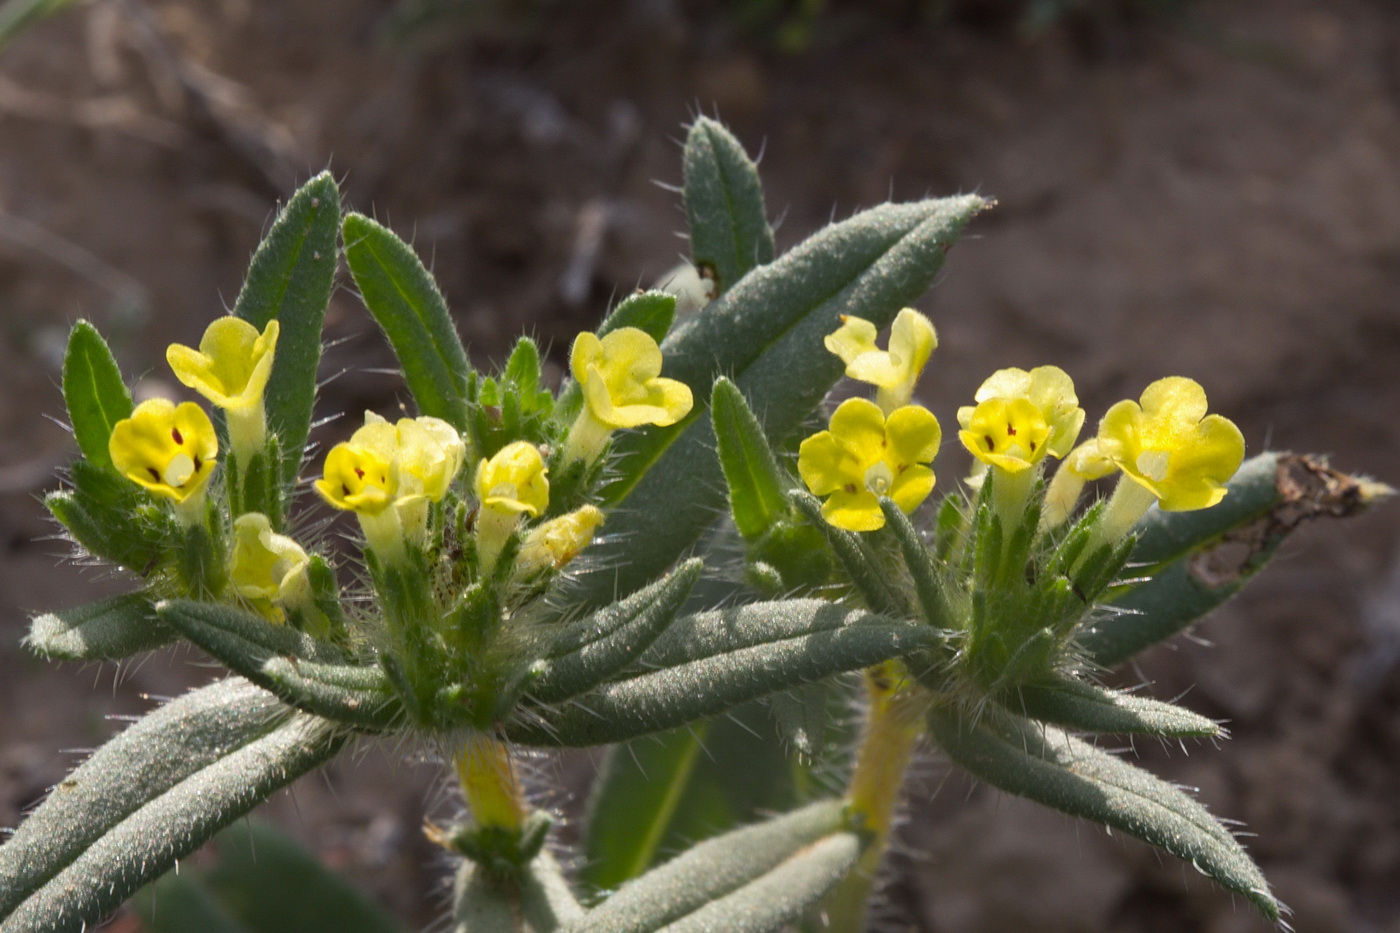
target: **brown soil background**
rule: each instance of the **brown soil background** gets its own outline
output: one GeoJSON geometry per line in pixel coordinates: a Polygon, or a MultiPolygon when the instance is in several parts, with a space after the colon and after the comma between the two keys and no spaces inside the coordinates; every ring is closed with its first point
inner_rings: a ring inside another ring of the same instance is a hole
{"type": "MultiPolygon", "coordinates": [[[[0,826],[9,825],[117,722],[213,674],[189,651],[164,652],[122,667],[41,664],[18,646],[31,612],[84,602],[123,584],[71,565],[36,499],[73,448],[62,426],[57,364],[69,323],[87,316],[113,338],[125,371],[159,388],[166,342],[194,343],[206,322],[227,308],[277,199],[327,164],[342,178],[347,204],[388,221],[430,257],[475,358],[496,360],[522,327],[553,344],[556,362],[574,332],[595,322],[613,296],[661,276],[684,251],[676,197],[653,182],[679,183],[679,140],[696,109],[722,116],[761,161],[781,249],[837,216],[882,201],[977,190],[1001,201],[953,252],[936,288],[922,302],[943,340],[921,393],[946,422],[992,368],[1056,363],[1073,373],[1090,416],[1163,374],[1193,375],[1244,430],[1250,446],[1330,453],[1338,467],[1400,480],[1400,8],[1387,0],[1222,0],[1193,7],[1205,32],[1107,15],[1076,17],[1032,41],[1018,40],[987,2],[933,29],[890,2],[884,19],[838,7],[803,52],[740,36],[714,8],[641,0],[551,10],[551,16],[410,53],[374,41],[386,2],[109,0],[42,24],[0,55],[0,826]],[[602,220],[597,255],[579,248],[602,220]]],[[[1152,651],[1126,679],[1230,723],[1234,738],[1220,748],[1139,747],[1139,759],[1258,834],[1248,843],[1302,930],[1400,933],[1400,559],[1393,508],[1303,532],[1261,580],[1183,641],[1152,651]]],[[[975,787],[931,756],[914,794],[888,888],[887,928],[960,933],[1107,931],[1260,931],[1267,925],[1181,864],[1057,814],[975,787]]],[[[449,809],[432,759],[397,764],[403,749],[365,748],[263,810],[346,870],[415,929],[443,907],[442,863],[418,832],[425,811],[449,809]]],[[[402,394],[367,316],[344,287],[331,306],[325,412],[390,407],[402,394]]],[[[578,789],[590,757],[541,761],[542,776],[578,789]]],[[[950,447],[944,482],[963,467],[950,447]]]]}

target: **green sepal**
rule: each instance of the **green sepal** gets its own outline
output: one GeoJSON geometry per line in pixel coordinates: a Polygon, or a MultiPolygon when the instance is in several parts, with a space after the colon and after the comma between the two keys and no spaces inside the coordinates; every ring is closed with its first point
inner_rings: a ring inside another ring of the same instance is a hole
{"type": "Polygon", "coordinates": [[[820,500],[803,490],[795,490],[789,493],[789,498],[797,509],[825,538],[842,569],[872,610],[901,616],[908,615],[912,608],[904,597],[893,587],[887,564],[875,550],[875,543],[869,535],[850,532],[832,525],[822,515],[820,500]]]}
{"type": "Polygon", "coordinates": [[[624,668],[646,649],[676,617],[703,569],[702,560],[690,559],[665,578],[611,607],[597,612],[566,630],[556,648],[527,689],[530,699],[540,703],[555,703],[592,689],[624,668]]]}
{"type": "Polygon", "coordinates": [[[702,276],[713,281],[716,296],[734,286],[750,269],[772,262],[775,250],[773,232],[767,220],[760,178],[756,166],[735,137],[717,121],[701,116],[690,126],[683,152],[683,196],[689,227],[692,261],[702,276]]]}
{"type": "Polygon", "coordinates": [[[312,178],[294,193],[253,255],[244,284],[235,303],[234,314],[262,331],[270,320],[278,319],[280,330],[264,401],[268,426],[280,441],[282,483],[290,487],[298,475],[312,417],[322,345],[322,326],[333,288],[338,260],[337,241],[340,224],[340,195],[333,176],[326,170],[312,178]]]}
{"type": "Polygon", "coordinates": [[[927,717],[931,734],[952,760],[976,777],[1002,790],[1121,831],[1177,855],[1225,889],[1244,895],[1270,920],[1278,920],[1280,909],[1261,872],[1229,830],[1219,823],[1205,808],[1176,787],[1120,759],[1058,729],[987,710],[976,720],[946,708],[933,708],[927,717]]]}
{"type": "MultiPolygon", "coordinates": [[[[555,407],[554,396],[543,384],[539,349],[532,339],[523,336],[516,343],[499,377],[483,377],[476,373],[471,374],[467,384],[470,424],[469,434],[475,447],[468,453],[467,462],[473,464],[481,458],[489,458],[508,443],[523,440],[542,446],[550,441],[548,423],[555,407]]],[[[555,476],[551,475],[551,507],[553,503],[555,476]]]]}
{"type": "Polygon", "coordinates": [[[360,213],[346,214],[342,227],[345,256],[364,303],[385,334],[397,356],[408,387],[421,414],[441,418],[463,432],[468,426],[467,387],[471,367],[442,295],[433,278],[411,247],[388,229],[360,213]]]}
{"type": "Polygon", "coordinates": [[[125,899],[273,793],[332,758],[344,745],[344,734],[328,721],[293,711],[264,690],[237,678],[198,689],[152,712],[105,744],[69,775],[21,825],[0,851],[0,928],[31,933],[76,933],[93,927],[125,899]]]}
{"type": "Polygon", "coordinates": [[[584,915],[558,863],[547,850],[542,850],[523,870],[501,875],[471,860],[465,860],[458,869],[453,887],[453,933],[548,933],[567,928],[584,915]]]}
{"type": "Polygon", "coordinates": [[[790,511],[785,493],[791,482],[781,469],[759,422],[739,389],[728,379],[721,377],[714,384],[711,403],[711,414],[719,459],[729,492],[730,511],[739,533],[747,540],[753,541],[765,533],[790,511]]]}
{"type": "Polygon", "coordinates": [[[212,499],[205,499],[201,520],[188,525],[176,525],[177,539],[175,561],[176,572],[185,593],[196,598],[212,597],[223,592],[228,575],[227,543],[224,533],[222,512],[212,499]]]}
{"type": "Polygon", "coordinates": [[[505,724],[508,736],[524,744],[551,746],[582,746],[604,744],[660,731],[720,713],[748,700],[927,648],[934,635],[931,629],[921,624],[844,610],[818,599],[762,603],[677,620],[637,663],[649,672],[615,681],[573,698],[573,702],[559,708],[537,707],[505,724]]]}
{"type": "Polygon", "coordinates": [[[1061,675],[1042,681],[1025,684],[1005,691],[994,697],[1002,706],[1025,717],[1060,726],[1076,732],[1150,735],[1167,738],[1201,737],[1210,738],[1222,736],[1223,732],[1218,722],[1175,705],[1102,687],[1065,675],[1061,675]]]}
{"type": "Polygon", "coordinates": [[[1113,593],[1110,603],[1121,612],[1100,619],[1077,636],[1078,648],[1088,662],[1109,668],[1180,632],[1233,595],[1270,561],[1285,538],[1308,520],[1324,516],[1347,517],[1363,510],[1383,492],[1361,479],[1334,471],[1314,457],[1269,452],[1249,460],[1229,483],[1227,496],[1213,508],[1191,512],[1151,511],[1137,527],[1139,538],[1131,560],[1148,564],[1148,576],[1113,593]]]}
{"type": "Polygon", "coordinates": [[[304,618],[300,620],[304,630],[314,637],[328,641],[344,649],[350,643],[347,622],[341,602],[339,585],[334,568],[326,558],[319,554],[311,554],[307,566],[307,578],[310,585],[313,606],[320,615],[319,619],[304,618]]]}
{"type": "Polygon", "coordinates": [[[894,538],[909,573],[923,618],[931,625],[940,628],[952,628],[955,623],[931,554],[919,533],[903,510],[887,497],[881,497],[880,506],[886,520],[885,533],[894,538]]]}
{"type": "Polygon", "coordinates": [[[297,708],[358,729],[376,731],[391,730],[404,716],[385,674],[377,667],[346,663],[338,650],[288,626],[274,625],[252,614],[230,606],[186,600],[166,600],[155,606],[160,619],[233,670],[297,708]]]}
{"type": "Polygon", "coordinates": [[[244,463],[231,449],[226,455],[225,464],[230,515],[235,517],[250,513],[260,513],[266,516],[274,532],[281,532],[283,523],[280,480],[275,465],[282,462],[278,450],[278,442],[276,436],[270,436],[265,450],[255,452],[244,463]]]}
{"type": "Polygon", "coordinates": [[[84,460],[77,460],[70,465],[69,476],[74,488],[50,493],[45,498],[45,506],[87,551],[143,577],[148,575],[168,559],[171,539],[177,530],[168,510],[139,487],[122,476],[84,460]]]}
{"type": "Polygon", "coordinates": [[[120,660],[135,654],[156,649],[176,640],[176,633],[158,620],[151,596],[143,593],[129,593],[34,617],[24,644],[35,653],[52,660],[120,660]]]}
{"type": "MultiPolygon", "coordinates": [[[[701,919],[729,898],[752,890],[754,883],[772,878],[786,866],[804,866],[800,853],[818,851],[822,842],[836,839],[848,858],[841,871],[812,873],[834,885],[862,849],[858,838],[846,830],[846,815],[840,801],[823,801],[763,822],[737,829],[694,846],[672,860],[625,884],[570,928],[567,933],[653,933],[664,928],[669,931],[688,918],[701,919]]],[[[698,928],[728,931],[745,922],[731,910],[724,909],[725,922],[698,928]]],[[[779,876],[804,888],[803,877],[813,866],[806,866],[779,876]]],[[[794,896],[768,885],[759,890],[785,904],[794,896]]],[[[744,899],[753,911],[763,911],[761,900],[751,897],[744,899]]]]}
{"type": "MultiPolygon", "coordinates": [[[[883,326],[928,287],[966,223],[989,204],[976,195],[875,208],[821,231],[774,262],[753,270],[685,327],[677,329],[664,344],[663,376],[688,383],[698,404],[708,401],[715,378],[727,374],[747,398],[758,400],[757,411],[766,436],[781,441],[801,426],[844,370],[839,359],[824,348],[823,338],[838,328],[841,314],[855,314],[883,326]]],[[[616,480],[602,493],[607,504],[627,506],[609,517],[609,538],[590,549],[599,569],[583,575],[579,595],[593,605],[603,604],[638,589],[687,550],[725,508],[724,484],[709,420],[699,406],[677,425],[618,435],[614,443],[616,480]]]]}
{"type": "Polygon", "coordinates": [[[62,382],[64,399],[75,438],[84,457],[93,465],[110,470],[115,470],[109,451],[109,442],[112,430],[118,421],[130,417],[134,409],[132,398],[109,347],[98,331],[87,321],[79,320],[70,331],[63,363],[62,382]]]}
{"type": "Polygon", "coordinates": [[[454,850],[482,866],[497,876],[518,876],[541,853],[554,819],[543,810],[534,810],[526,819],[522,827],[515,829],[494,825],[465,824],[451,834],[449,842],[454,850]]]}

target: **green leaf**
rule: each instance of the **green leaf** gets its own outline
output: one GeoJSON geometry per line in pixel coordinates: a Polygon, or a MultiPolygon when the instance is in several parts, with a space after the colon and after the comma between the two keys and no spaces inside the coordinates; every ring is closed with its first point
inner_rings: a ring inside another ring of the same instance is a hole
{"type": "Polygon", "coordinates": [[[826,539],[842,568],[868,605],[877,610],[903,616],[912,610],[891,583],[887,562],[874,552],[867,536],[832,526],[823,516],[819,500],[804,490],[793,490],[788,496],[798,510],[826,539]]]}
{"type": "MultiPolygon", "coordinates": [[[[844,808],[840,801],[822,801],[773,819],[724,834],[694,846],[671,861],[627,883],[578,922],[568,928],[568,933],[649,933],[692,915],[794,862],[794,857],[825,840],[840,839],[850,854],[850,864],[859,853],[860,844],[854,835],[844,831],[844,808]]],[[[726,922],[705,929],[726,930],[734,929],[726,922]]],[[[797,870],[798,878],[783,877],[800,882],[804,870],[797,870]]],[[[833,884],[844,871],[829,879],[833,884]]]]}
{"type": "Polygon", "coordinates": [[[731,513],[740,535],[749,540],[757,539],[789,511],[785,491],[790,482],[781,470],[758,421],[741,392],[731,381],[722,377],[715,382],[712,397],[711,412],[720,463],[728,487],[731,513]]]}
{"type": "Polygon", "coordinates": [[[1174,854],[1228,890],[1244,895],[1270,920],[1279,919],[1279,907],[1259,869],[1230,832],[1202,806],[1180,790],[1150,774],[1053,727],[1035,725],[1012,717],[984,714],[976,724],[949,709],[934,708],[927,719],[932,735],[956,763],[996,788],[1119,830],[1174,854]]]}
{"type": "Polygon", "coordinates": [[[1066,676],[1061,676],[1051,681],[1024,685],[996,698],[1002,705],[1013,712],[1080,732],[1153,735],[1161,737],[1216,737],[1222,734],[1219,723],[1172,704],[1111,690],[1066,676]]]}
{"type": "Polygon", "coordinates": [[[534,702],[555,703],[593,688],[622,669],[642,653],[673,620],[689,595],[704,565],[700,559],[692,559],[663,579],[614,606],[600,611],[565,631],[562,644],[575,646],[548,659],[542,672],[527,690],[534,702]]]}
{"type": "Polygon", "coordinates": [[[683,156],[683,195],[689,226],[693,264],[715,283],[715,296],[733,287],[749,270],[772,261],[775,249],[772,229],[767,221],[758,169],[732,134],[723,125],[702,115],[692,125],[686,139],[683,156]]]}
{"type": "Polygon", "coordinates": [[[130,417],[133,411],[133,401],[107,344],[98,331],[87,321],[79,320],[70,332],[63,364],[62,383],[65,402],[75,438],[84,457],[96,466],[114,469],[108,447],[112,430],[118,421],[130,417]]]}
{"type": "Polygon", "coordinates": [[[694,843],[776,811],[789,810],[797,801],[791,765],[774,735],[767,708],[756,701],[739,707],[722,716],[658,735],[645,737],[610,749],[590,802],[586,826],[583,880],[597,889],[612,889],[647,870],[661,858],[684,850],[694,843]]]}
{"type": "Polygon", "coordinates": [[[383,330],[399,360],[406,382],[421,414],[441,418],[463,431],[467,426],[466,388],[471,368],[445,302],[433,278],[409,245],[383,226],[359,213],[346,214],[342,227],[346,259],[366,307],[383,330]]]}
{"type": "Polygon", "coordinates": [[[1111,598],[1119,613],[1101,618],[1077,635],[1078,648],[1095,666],[1110,667],[1181,631],[1234,594],[1271,559],[1285,538],[1307,521],[1324,516],[1347,517],[1356,514],[1387,493],[1384,487],[1331,469],[1316,458],[1289,454],[1268,453],[1248,460],[1228,486],[1229,492],[1217,507],[1194,512],[1151,511],[1138,526],[1142,536],[1133,553],[1133,562],[1154,565],[1150,577],[1111,598]]]}
{"type": "Polygon", "coordinates": [[[596,332],[600,338],[610,332],[623,327],[639,328],[659,343],[664,340],[670,330],[675,317],[677,300],[674,295],[660,291],[643,291],[630,295],[621,301],[605,319],[596,332]]]}
{"type": "Polygon", "coordinates": [[[170,537],[174,527],[166,511],[151,501],[143,490],[114,472],[94,465],[86,460],[77,460],[70,465],[70,478],[74,484],[73,490],[59,490],[45,496],[45,505],[55,517],[87,551],[141,576],[146,576],[169,558],[170,537]]]}
{"type": "Polygon", "coordinates": [[[155,606],[160,619],[236,672],[295,707],[357,728],[375,731],[390,729],[403,715],[393,690],[379,667],[345,663],[338,649],[287,626],[273,625],[257,616],[230,606],[179,599],[163,601],[155,606]]]}
{"type": "Polygon", "coordinates": [[[140,918],[145,927],[154,933],[252,933],[233,917],[201,877],[191,870],[167,874],[139,892],[132,899],[128,907],[140,918]]]}
{"type": "Polygon", "coordinates": [[[236,678],[196,690],[147,715],[98,750],[55,789],[0,850],[0,929],[36,933],[76,933],[97,923],[126,898],[274,792],[333,757],[344,744],[344,736],[328,721],[292,711],[264,690],[236,678]]]}
{"type": "Polygon", "coordinates": [[[294,193],[255,252],[233,313],[261,331],[271,319],[279,320],[280,331],[264,402],[269,426],[279,439],[282,456],[281,478],[289,486],[297,477],[312,418],[322,344],[322,325],[334,285],[338,256],[336,239],[340,224],[340,195],[333,177],[328,170],[315,176],[294,193]]]}
{"type": "Polygon", "coordinates": [[[33,651],[50,660],[117,660],[164,646],[175,639],[176,633],[157,619],[151,597],[142,593],[131,593],[108,598],[76,607],[34,616],[25,644],[33,651]]]}
{"type": "Polygon", "coordinates": [[[578,696],[560,708],[538,708],[505,724],[511,739],[531,745],[580,746],[603,744],[661,731],[717,714],[752,699],[918,650],[928,646],[934,633],[924,625],[851,611],[817,600],[792,600],[759,604],[679,619],[638,661],[644,669],[662,668],[614,682],[578,696]]]}
{"type": "MultiPolygon", "coordinates": [[[[799,428],[844,371],[840,360],[824,348],[823,338],[838,327],[841,314],[855,314],[883,326],[928,287],[966,223],[989,203],[977,196],[876,207],[822,231],[772,263],[756,269],[665,342],[663,376],[687,382],[697,401],[708,401],[716,377],[727,374],[754,406],[767,437],[780,441],[799,428]]],[[[609,505],[627,505],[609,518],[609,536],[590,550],[599,568],[582,576],[580,594],[588,602],[601,605],[642,586],[685,551],[725,509],[725,489],[710,421],[699,407],[677,425],[620,435],[614,441],[618,479],[603,493],[609,505]]]]}

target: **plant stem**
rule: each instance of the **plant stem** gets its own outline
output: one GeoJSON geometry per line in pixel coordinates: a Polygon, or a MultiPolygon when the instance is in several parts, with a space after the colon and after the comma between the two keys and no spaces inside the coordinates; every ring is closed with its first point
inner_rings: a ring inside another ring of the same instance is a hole
{"type": "Polygon", "coordinates": [[[509,750],[504,743],[486,733],[473,733],[457,756],[454,765],[468,804],[477,826],[501,829],[519,836],[529,810],[520,786],[509,750]]]}
{"type": "Polygon", "coordinates": [[[925,699],[899,662],[887,662],[865,671],[868,700],[868,712],[847,794],[849,812],[862,830],[872,837],[856,868],[834,889],[825,902],[826,929],[835,933],[859,933],[865,929],[869,902],[882,858],[887,848],[905,773],[918,739],[922,736],[925,699]]]}

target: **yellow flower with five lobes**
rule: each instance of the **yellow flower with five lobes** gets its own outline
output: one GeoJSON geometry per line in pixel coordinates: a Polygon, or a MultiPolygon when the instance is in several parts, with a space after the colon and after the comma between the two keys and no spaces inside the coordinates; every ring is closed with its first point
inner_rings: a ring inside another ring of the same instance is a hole
{"type": "Polygon", "coordinates": [[[570,563],[579,553],[591,544],[596,530],[603,523],[604,513],[595,506],[587,505],[575,511],[543,523],[531,530],[522,543],[518,562],[519,572],[526,577],[551,567],[557,571],[570,563]]]}
{"type": "Polygon", "coordinates": [[[491,574],[504,547],[524,516],[539,517],[548,505],[549,485],[546,466],[538,448],[528,442],[518,441],[505,446],[489,459],[482,459],[477,468],[474,485],[480,506],[475,523],[479,570],[483,576],[491,574]]]}
{"type": "Polygon", "coordinates": [[[1011,473],[1020,473],[1042,461],[1048,453],[1062,459],[1072,448],[1082,428],[1086,413],[1079,407],[1072,380],[1063,370],[1053,366],[1040,366],[1029,371],[1013,368],[999,370],[985,381],[974,396],[977,405],[959,408],[957,415],[960,426],[959,440],[980,461],[1011,473]]]}
{"type": "Polygon", "coordinates": [[[116,469],[128,478],[153,493],[168,498],[192,514],[194,505],[202,500],[202,492],[216,465],[218,442],[212,423],[206,413],[195,403],[187,402],[176,405],[167,399],[150,399],[138,405],[130,417],[117,422],[109,439],[109,452],[116,469]]]}
{"type": "Polygon", "coordinates": [[[584,401],[582,409],[566,440],[566,461],[594,459],[601,451],[611,431],[648,425],[666,426],[676,423],[692,410],[693,398],[690,388],[680,381],[660,377],[664,356],[652,336],[637,328],[621,327],[600,338],[592,332],[581,332],[573,343],[570,359],[571,375],[581,388],[584,401]]]}
{"type": "Polygon", "coordinates": [[[1085,485],[1090,481],[1105,477],[1117,470],[1116,464],[1102,453],[1097,438],[1092,438],[1072,450],[1063,460],[1049,484],[1046,492],[1040,527],[1042,531],[1057,527],[1067,520],[1072,513],[1085,485]]]}
{"type": "Polygon", "coordinates": [[[1122,400],[1111,407],[1101,421],[1096,444],[1101,455],[1123,471],[1126,477],[1152,494],[1164,511],[1181,511],[1208,508],[1219,502],[1226,494],[1225,483],[1234,475],[1244,459],[1244,437],[1234,423],[1220,415],[1207,415],[1207,397],[1201,385],[1185,377],[1168,377],[1149,384],[1138,401],[1122,400]]]}
{"type": "Polygon", "coordinates": [[[227,316],[213,321],[204,332],[198,349],[172,343],[167,349],[167,361],[178,380],[227,413],[231,446],[239,457],[247,457],[262,448],[265,432],[263,398],[271,372],[280,326],[277,320],[270,320],[261,333],[251,324],[237,317],[227,316]]]}
{"type": "Polygon", "coordinates": [[[306,572],[310,557],[293,538],[273,532],[268,516],[261,513],[245,513],[234,520],[234,539],[229,568],[229,579],[238,595],[260,606],[273,603],[296,607],[310,603],[310,585],[306,572]]]}
{"type": "Polygon", "coordinates": [[[527,442],[517,441],[505,446],[489,459],[481,459],[475,477],[475,487],[478,499],[483,508],[515,515],[523,513],[538,517],[548,505],[549,487],[546,467],[539,449],[527,442]]]}
{"type": "Polygon", "coordinates": [[[398,465],[376,451],[359,445],[353,436],[351,441],[339,443],[328,452],[323,467],[323,476],[313,484],[316,491],[331,505],[338,509],[353,511],[362,516],[376,516],[383,512],[396,500],[398,485],[398,465]]]}
{"type": "Polygon", "coordinates": [[[831,417],[829,429],[808,437],[799,447],[798,470],[805,484],[814,495],[826,497],[821,513],[830,524],[851,531],[874,531],[886,523],[878,499],[888,496],[905,512],[912,512],[933,490],[936,478],[930,466],[941,442],[941,429],[934,415],[920,406],[903,406],[887,417],[875,403],[854,397],[843,402],[831,417]]]}
{"type": "Polygon", "coordinates": [[[934,326],[927,317],[913,309],[905,308],[898,313],[892,324],[888,350],[880,351],[875,343],[877,329],[873,323],[859,317],[842,315],[842,327],[824,338],[824,346],[846,364],[845,376],[877,386],[877,402],[886,414],[908,403],[912,397],[913,389],[938,342],[934,326]]]}

